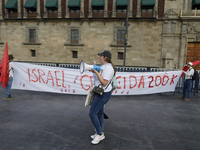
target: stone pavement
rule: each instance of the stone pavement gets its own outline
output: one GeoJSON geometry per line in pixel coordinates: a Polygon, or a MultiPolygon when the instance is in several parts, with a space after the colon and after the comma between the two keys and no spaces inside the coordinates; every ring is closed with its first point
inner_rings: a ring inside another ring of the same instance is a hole
{"type": "Polygon", "coordinates": [[[105,120],[105,134],[106,138],[97,145],[92,145],[90,135],[94,133],[93,127],[88,115],[89,107],[84,107],[85,96],[61,94],[37,92],[34,91],[10,90],[13,97],[11,100],[4,100],[4,95],[5,91],[0,87],[1,102],[0,107],[0,150],[200,150],[200,101],[199,97],[192,96],[191,101],[187,102],[178,99],[180,94],[173,95],[173,93],[154,94],[150,95],[132,96],[112,96],[110,101],[106,106],[105,112],[109,117],[109,119],[105,120]]]}

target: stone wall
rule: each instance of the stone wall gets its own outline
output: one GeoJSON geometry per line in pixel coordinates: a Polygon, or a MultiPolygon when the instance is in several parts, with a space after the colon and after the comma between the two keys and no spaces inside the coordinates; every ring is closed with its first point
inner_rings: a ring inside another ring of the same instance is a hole
{"type": "MultiPolygon", "coordinates": [[[[112,46],[114,39],[114,29],[117,27],[123,27],[121,21],[116,20],[114,21],[107,21],[104,25],[104,22],[95,20],[90,23],[88,21],[84,21],[81,26],[80,21],[74,21],[70,22],[70,24],[65,21],[49,21],[43,22],[42,20],[39,24],[34,21],[11,22],[11,21],[2,22],[0,27],[2,40],[4,43],[0,48],[1,58],[4,51],[5,43],[8,42],[9,49],[9,53],[12,53],[15,57],[17,61],[50,62],[61,63],[78,63],[82,60],[88,63],[94,62],[94,60],[98,62],[100,60],[96,54],[104,50],[110,50],[113,56],[112,58],[114,63],[117,65],[123,65],[123,60],[118,60],[118,52],[124,52],[124,46],[120,47],[116,46],[117,45],[112,46]],[[69,29],[74,27],[79,27],[81,36],[80,39],[83,46],[77,46],[65,45],[68,41],[69,29]],[[27,28],[37,28],[37,36],[39,45],[25,45],[27,28]],[[72,51],[78,51],[78,58],[72,58],[72,51]],[[36,50],[36,57],[31,57],[31,50],[36,50]]],[[[130,20],[129,32],[128,37],[128,44],[126,58],[126,65],[131,66],[143,66],[160,67],[161,43],[162,22],[147,21],[145,20],[138,22],[133,21],[135,20],[130,20]]]]}
{"type": "MultiPolygon", "coordinates": [[[[40,19],[30,20],[25,19],[15,20],[0,20],[0,59],[2,58],[5,47],[5,43],[8,42],[9,49],[9,53],[14,55],[17,61],[64,63],[74,63],[79,64],[82,59],[86,62],[90,64],[94,61],[99,62],[99,58],[96,54],[106,49],[111,51],[113,62],[117,65],[123,65],[123,60],[118,60],[118,52],[124,52],[124,46],[116,45],[117,37],[117,29],[125,29],[124,24],[126,19],[91,19],[83,19],[84,14],[82,14],[80,19],[56,19],[52,20],[48,19],[44,20],[40,19]],[[33,28],[37,30],[37,41],[35,45],[27,44],[27,32],[29,28],[33,28]],[[79,45],[70,45],[70,33],[73,28],[79,29],[79,45]],[[78,58],[72,58],[72,51],[78,51],[78,58]],[[36,50],[36,57],[31,57],[31,50],[36,50]]],[[[128,42],[126,54],[126,66],[133,66],[156,67],[163,67],[166,63],[162,60],[166,60],[166,54],[169,54],[173,63],[170,67],[180,69],[184,66],[186,61],[187,47],[187,42],[200,42],[200,26],[198,18],[192,17],[185,18],[180,16],[180,10],[183,10],[188,16],[187,12],[192,11],[192,0],[165,0],[165,4],[164,17],[161,19],[143,19],[139,18],[137,19],[129,18],[130,25],[128,29],[128,42]]],[[[138,0],[137,6],[137,10],[140,11],[141,0],[138,0]]],[[[115,11],[116,0],[113,0],[113,11],[115,11]]],[[[156,4],[154,8],[158,8],[158,0],[155,0],[156,4]]],[[[68,8],[66,9],[66,17],[69,17],[68,8]]],[[[83,0],[81,3],[81,11],[83,11],[83,0]]],[[[137,17],[140,17],[140,12],[137,12],[137,17]]],[[[132,5],[133,0],[129,1],[132,5]]],[[[105,5],[105,10],[107,9],[107,5],[105,5]]],[[[117,14],[113,13],[113,17],[117,14]]],[[[0,6],[0,13],[2,12],[0,6]]],[[[60,0],[59,1],[59,7],[60,5],[60,0]]],[[[92,0],[89,1],[91,4],[92,0]]]]}

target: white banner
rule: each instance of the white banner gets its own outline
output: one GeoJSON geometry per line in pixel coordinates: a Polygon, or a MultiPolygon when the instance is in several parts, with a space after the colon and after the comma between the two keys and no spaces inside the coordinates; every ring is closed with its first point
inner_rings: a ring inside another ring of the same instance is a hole
{"type": "MultiPolygon", "coordinates": [[[[88,91],[93,85],[93,74],[88,71],[81,74],[80,73],[79,69],[71,69],[65,68],[44,66],[34,65],[27,63],[23,63],[13,62],[17,69],[14,73],[14,77],[12,87],[12,89],[32,90],[35,91],[50,92],[72,94],[78,94],[87,95],[88,91]]],[[[117,72],[116,76],[117,82],[117,90],[113,91],[113,95],[136,95],[156,93],[174,91],[176,85],[181,75],[182,71],[169,71],[167,72],[117,72]]]]}

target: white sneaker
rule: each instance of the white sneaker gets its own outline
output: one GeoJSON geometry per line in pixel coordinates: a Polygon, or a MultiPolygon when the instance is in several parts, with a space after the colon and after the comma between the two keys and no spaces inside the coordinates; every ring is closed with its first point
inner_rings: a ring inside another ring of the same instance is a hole
{"type": "MultiPolygon", "coordinates": [[[[99,134],[95,133],[94,135],[91,135],[92,140],[93,139],[99,134]]],[[[103,132],[102,134],[104,137],[105,139],[105,136],[103,132]]]]}
{"type": "Polygon", "coordinates": [[[91,135],[92,140],[93,139],[97,136],[96,132],[94,135],[91,135]]]}
{"type": "Polygon", "coordinates": [[[105,139],[105,138],[104,134],[100,135],[95,136],[95,138],[90,142],[93,144],[97,144],[104,139],[105,139]]]}

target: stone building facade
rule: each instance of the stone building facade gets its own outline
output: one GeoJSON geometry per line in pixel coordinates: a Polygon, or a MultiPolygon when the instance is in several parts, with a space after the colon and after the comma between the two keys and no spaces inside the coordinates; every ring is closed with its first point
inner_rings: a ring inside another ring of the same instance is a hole
{"type": "MultiPolygon", "coordinates": [[[[123,64],[125,28],[124,24],[126,20],[126,9],[128,0],[38,0],[0,0],[0,58],[2,58],[4,51],[6,42],[8,43],[9,53],[14,55],[16,61],[29,62],[62,63],[67,63],[78,64],[83,60],[90,65],[93,61],[99,61],[97,54],[104,50],[109,50],[112,54],[112,60],[115,65],[122,66],[123,64]]],[[[128,13],[130,26],[128,28],[128,43],[126,53],[126,66],[151,67],[178,69],[183,68],[186,62],[200,60],[200,22],[199,20],[200,14],[198,1],[194,0],[129,0],[129,9],[128,13]]]]}

